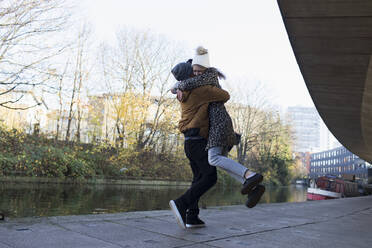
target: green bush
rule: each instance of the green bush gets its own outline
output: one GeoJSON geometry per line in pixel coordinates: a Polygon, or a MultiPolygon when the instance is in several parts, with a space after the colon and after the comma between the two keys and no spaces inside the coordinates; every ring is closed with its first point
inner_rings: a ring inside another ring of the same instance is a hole
{"type": "Polygon", "coordinates": [[[15,168],[17,163],[17,158],[16,158],[13,156],[10,157],[4,154],[0,153],[0,176],[9,175],[13,172],[15,168]]]}
{"type": "Polygon", "coordinates": [[[181,155],[173,154],[156,153],[150,150],[137,151],[130,148],[126,148],[118,150],[118,155],[115,155],[110,158],[114,166],[119,172],[121,168],[127,169],[121,174],[127,177],[144,178],[148,179],[152,178],[154,179],[177,180],[185,180],[189,181],[192,177],[190,168],[187,160],[184,154],[181,155]]]}
{"type": "Polygon", "coordinates": [[[84,178],[91,177],[95,176],[95,172],[93,168],[91,168],[89,164],[85,161],[80,159],[72,158],[72,160],[68,163],[67,168],[68,166],[67,173],[64,175],[76,178],[84,178]]]}
{"type": "MultiPolygon", "coordinates": [[[[21,174],[29,176],[57,177],[62,178],[68,177],[80,179],[85,178],[124,178],[147,179],[156,179],[186,181],[191,181],[192,177],[191,168],[182,148],[173,153],[156,153],[150,149],[137,150],[134,147],[115,149],[111,147],[99,145],[66,143],[65,142],[52,140],[42,136],[24,135],[26,134],[16,131],[6,131],[0,128],[0,132],[3,134],[0,139],[0,146],[5,152],[0,155],[0,175],[8,175],[21,174]]],[[[234,181],[225,173],[219,173],[219,184],[231,185],[234,181]]]]}
{"type": "Polygon", "coordinates": [[[30,146],[29,144],[25,144],[23,149],[21,153],[18,157],[18,167],[22,170],[24,170],[25,174],[31,176],[37,176],[60,177],[64,177],[67,171],[67,167],[69,162],[69,154],[67,149],[62,149],[53,147],[43,146],[30,146]]]}

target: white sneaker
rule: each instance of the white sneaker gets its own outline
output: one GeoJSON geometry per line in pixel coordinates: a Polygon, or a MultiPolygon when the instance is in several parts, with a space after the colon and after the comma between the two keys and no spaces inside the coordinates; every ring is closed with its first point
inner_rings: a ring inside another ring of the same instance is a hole
{"type": "MultiPolygon", "coordinates": [[[[181,228],[186,229],[185,224],[184,218],[182,216],[174,200],[170,200],[169,205],[175,217],[178,224],[181,228]]],[[[184,213],[184,217],[186,217],[186,213],[184,213]]]]}

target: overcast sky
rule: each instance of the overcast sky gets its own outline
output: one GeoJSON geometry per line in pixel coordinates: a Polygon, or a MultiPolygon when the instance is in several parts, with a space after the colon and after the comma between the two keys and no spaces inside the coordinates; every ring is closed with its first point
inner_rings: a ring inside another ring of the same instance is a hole
{"type": "MultiPolygon", "coordinates": [[[[313,106],[313,104],[294,57],[282,20],[276,0],[232,0],[228,1],[212,0],[190,0],[184,1],[168,0],[85,0],[81,2],[81,13],[93,26],[96,39],[110,41],[114,39],[115,30],[123,25],[130,27],[150,30],[154,33],[164,34],[171,40],[183,43],[191,57],[194,55],[194,50],[197,46],[202,45],[209,50],[211,65],[222,70],[233,84],[235,78],[245,78],[252,82],[263,82],[274,103],[284,108],[295,105],[308,106],[313,106]]],[[[245,87],[237,85],[240,89],[245,87]]],[[[239,80],[235,81],[239,85],[239,80]]]]}

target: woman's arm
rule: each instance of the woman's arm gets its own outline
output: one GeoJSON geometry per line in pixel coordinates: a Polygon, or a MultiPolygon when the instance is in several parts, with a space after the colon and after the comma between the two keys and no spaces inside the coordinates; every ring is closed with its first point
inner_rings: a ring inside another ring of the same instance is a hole
{"type": "Polygon", "coordinates": [[[193,89],[201,86],[208,85],[218,86],[216,87],[220,88],[220,86],[218,80],[218,73],[216,70],[208,69],[202,74],[179,82],[178,83],[177,88],[182,91],[192,90],[193,89]]]}

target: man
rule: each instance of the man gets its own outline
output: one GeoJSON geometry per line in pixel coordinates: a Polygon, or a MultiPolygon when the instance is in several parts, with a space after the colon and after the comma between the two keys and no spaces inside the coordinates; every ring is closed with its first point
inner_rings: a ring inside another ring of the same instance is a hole
{"type": "MultiPolygon", "coordinates": [[[[193,175],[193,179],[191,187],[185,193],[175,200],[171,200],[169,204],[176,218],[178,224],[183,228],[203,227],[206,224],[198,217],[199,211],[198,204],[199,198],[215,184],[217,180],[217,175],[216,168],[212,166],[208,163],[208,153],[205,148],[207,144],[209,125],[208,106],[210,102],[224,102],[228,101],[230,97],[228,92],[213,86],[207,85],[192,90],[188,92],[177,92],[177,96],[180,101],[182,114],[179,123],[179,130],[184,134],[185,138],[184,146],[186,155],[189,160],[193,175]]],[[[191,64],[191,60],[177,65],[171,70],[178,82],[184,80],[192,76],[193,72],[191,64]]]]}

